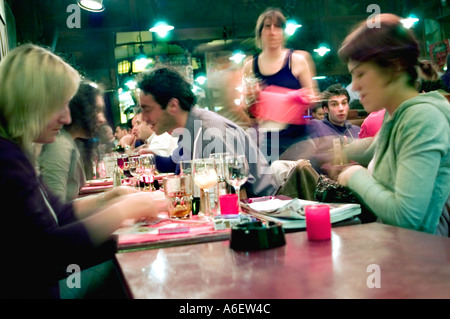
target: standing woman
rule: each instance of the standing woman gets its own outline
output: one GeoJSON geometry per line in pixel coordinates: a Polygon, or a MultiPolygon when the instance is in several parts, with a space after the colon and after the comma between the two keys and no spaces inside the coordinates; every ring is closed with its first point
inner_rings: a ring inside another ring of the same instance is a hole
{"type": "Polygon", "coordinates": [[[76,143],[76,139],[90,139],[95,137],[100,125],[106,121],[104,114],[104,103],[101,91],[97,84],[87,81],[83,81],[80,85],[76,94],[69,103],[69,107],[71,116],[71,123],[64,126],[54,143],[47,144],[43,145],[41,153],[38,160],[40,172],[44,182],[52,192],[64,201],[69,201],[77,198],[80,190],[84,185],[86,181],[85,164],[76,143]]]}
{"type": "MultiPolygon", "coordinates": [[[[388,116],[384,122],[374,142],[365,153],[357,152],[371,158],[367,168],[358,165],[347,168],[338,177],[338,182],[353,191],[359,198],[383,223],[439,235],[448,235],[448,212],[443,208],[450,194],[450,104],[440,93],[432,92],[419,94],[416,89],[419,44],[411,30],[404,28],[398,16],[391,14],[381,14],[373,18],[380,23],[379,27],[370,28],[365,20],[345,39],[339,51],[339,55],[347,65],[353,81],[353,89],[359,92],[361,102],[368,113],[385,108],[388,116]]],[[[347,152],[350,158],[352,154],[347,152]]]]}
{"type": "MultiPolygon", "coordinates": [[[[58,281],[68,275],[69,265],[79,266],[81,270],[112,259],[115,252],[115,243],[111,235],[125,219],[156,216],[165,206],[155,200],[151,193],[139,192],[125,188],[118,188],[100,195],[65,203],[58,199],[36,175],[33,143],[53,143],[64,125],[68,125],[71,121],[68,103],[78,90],[80,79],[79,74],[58,56],[43,48],[30,44],[26,44],[18,47],[9,52],[0,64],[0,201],[3,205],[2,212],[0,240],[3,244],[2,251],[8,257],[0,263],[0,273],[3,274],[0,298],[60,298],[58,281]]],[[[81,289],[89,287],[89,276],[85,276],[82,271],[81,289]]]]}
{"type": "MultiPolygon", "coordinates": [[[[244,78],[256,77],[259,82],[259,89],[263,90],[270,85],[274,85],[295,90],[302,88],[307,88],[315,92],[316,86],[312,78],[315,71],[314,64],[309,54],[304,51],[294,51],[285,47],[286,37],[285,29],[286,25],[286,18],[279,9],[269,8],[260,15],[257,21],[255,31],[256,36],[255,41],[258,48],[262,49],[261,53],[255,55],[244,64],[244,78]]],[[[283,123],[276,123],[272,121],[258,121],[260,130],[267,131],[266,139],[267,145],[267,149],[271,150],[271,144],[272,132],[275,134],[279,133],[279,143],[278,154],[280,155],[295,143],[305,138],[306,132],[304,125],[294,125],[283,123]]],[[[277,113],[277,108],[274,104],[272,112],[277,113]]]]}

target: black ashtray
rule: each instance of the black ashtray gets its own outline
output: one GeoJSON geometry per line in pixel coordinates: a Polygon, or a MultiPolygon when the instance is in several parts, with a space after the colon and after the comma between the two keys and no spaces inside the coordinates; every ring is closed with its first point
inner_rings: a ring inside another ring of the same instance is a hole
{"type": "Polygon", "coordinates": [[[233,226],[231,230],[230,248],[241,251],[248,251],[268,249],[282,246],[286,244],[283,230],[281,224],[273,222],[264,223],[260,221],[245,223],[233,226]]]}

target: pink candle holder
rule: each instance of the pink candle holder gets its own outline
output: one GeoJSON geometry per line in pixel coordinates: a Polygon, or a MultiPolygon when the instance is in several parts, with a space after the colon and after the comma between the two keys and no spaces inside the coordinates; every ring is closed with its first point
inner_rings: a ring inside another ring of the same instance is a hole
{"type": "Polygon", "coordinates": [[[305,207],[306,224],[306,228],[308,239],[312,241],[329,240],[331,237],[330,207],[327,205],[309,205],[305,207]]]}
{"type": "Polygon", "coordinates": [[[238,198],[237,194],[228,194],[224,195],[220,195],[219,197],[220,207],[221,214],[223,215],[227,214],[228,215],[238,214],[239,212],[238,198]]]}

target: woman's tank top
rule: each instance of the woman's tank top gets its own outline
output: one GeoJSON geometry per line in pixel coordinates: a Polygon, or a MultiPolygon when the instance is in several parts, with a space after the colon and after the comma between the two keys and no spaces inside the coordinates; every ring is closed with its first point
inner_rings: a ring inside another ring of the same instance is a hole
{"type": "Polygon", "coordinates": [[[254,55],[253,62],[253,70],[256,77],[261,80],[264,87],[271,85],[276,85],[282,87],[293,89],[300,89],[301,86],[297,78],[293,75],[290,67],[290,63],[293,50],[289,50],[286,55],[285,61],[283,66],[277,73],[270,75],[262,75],[259,69],[258,62],[259,54],[254,55]]]}

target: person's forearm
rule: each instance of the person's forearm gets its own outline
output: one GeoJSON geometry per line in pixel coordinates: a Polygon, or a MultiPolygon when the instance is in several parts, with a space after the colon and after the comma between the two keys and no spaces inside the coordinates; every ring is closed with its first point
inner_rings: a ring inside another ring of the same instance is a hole
{"type": "Polygon", "coordinates": [[[85,226],[94,245],[98,246],[100,245],[110,238],[112,233],[120,227],[125,218],[123,213],[118,205],[110,205],[106,206],[95,214],[93,214],[88,217],[83,219],[82,221],[85,226]]]}
{"type": "Polygon", "coordinates": [[[107,201],[106,193],[102,193],[98,195],[93,195],[77,199],[73,201],[75,211],[75,215],[79,221],[89,216],[101,207],[104,206],[107,201]]]}

